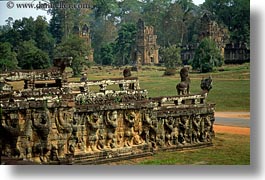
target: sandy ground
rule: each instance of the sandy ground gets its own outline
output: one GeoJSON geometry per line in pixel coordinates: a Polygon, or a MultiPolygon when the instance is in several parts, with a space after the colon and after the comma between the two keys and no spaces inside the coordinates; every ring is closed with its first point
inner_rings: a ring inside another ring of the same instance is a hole
{"type": "MultiPolygon", "coordinates": [[[[244,127],[225,126],[221,125],[214,125],[214,131],[217,133],[228,133],[235,134],[250,135],[250,128],[244,127]]],[[[215,116],[217,117],[230,118],[237,118],[249,120],[250,118],[250,112],[215,112],[215,116]]]]}
{"type": "Polygon", "coordinates": [[[250,119],[250,112],[215,112],[215,116],[217,117],[230,118],[237,118],[246,119],[250,119]]]}
{"type": "Polygon", "coordinates": [[[214,129],[215,133],[226,133],[237,134],[246,135],[250,135],[250,128],[240,127],[225,126],[219,125],[214,125],[214,129]]]}

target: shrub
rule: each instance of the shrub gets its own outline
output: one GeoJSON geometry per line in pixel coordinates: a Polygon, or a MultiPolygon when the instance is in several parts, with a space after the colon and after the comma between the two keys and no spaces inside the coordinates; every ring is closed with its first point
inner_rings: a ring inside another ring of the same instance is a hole
{"type": "Polygon", "coordinates": [[[193,61],[191,62],[192,68],[198,70],[203,73],[204,73],[213,71],[215,67],[219,67],[222,66],[223,62],[223,58],[220,51],[216,45],[216,43],[212,40],[208,38],[206,38],[202,40],[199,46],[195,52],[195,55],[193,61]]]}

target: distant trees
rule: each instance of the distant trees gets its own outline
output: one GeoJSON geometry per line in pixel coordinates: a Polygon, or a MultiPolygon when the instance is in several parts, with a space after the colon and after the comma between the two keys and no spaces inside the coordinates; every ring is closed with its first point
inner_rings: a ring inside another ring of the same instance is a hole
{"type": "Polygon", "coordinates": [[[36,47],[35,42],[32,40],[28,40],[30,41],[22,41],[24,42],[20,43],[20,47],[18,49],[18,57],[17,55],[18,63],[19,67],[20,67],[23,69],[42,69],[47,68],[51,65],[49,57],[47,53],[36,47]]]}
{"type": "Polygon", "coordinates": [[[89,51],[85,45],[84,39],[81,38],[77,36],[72,36],[64,40],[59,44],[57,46],[55,49],[55,56],[60,57],[72,57],[73,59],[71,67],[73,70],[75,76],[80,75],[84,66],[88,66],[90,65],[88,61],[85,57],[89,55],[89,51]]]}
{"type": "Polygon", "coordinates": [[[231,40],[234,42],[241,42],[239,41],[246,42],[249,46],[250,36],[250,0],[205,0],[205,1],[202,6],[202,9],[205,9],[214,14],[219,23],[225,24],[230,32],[231,40]]]}
{"type": "Polygon", "coordinates": [[[164,64],[166,68],[165,75],[174,75],[176,72],[176,66],[178,66],[182,64],[180,53],[180,48],[175,46],[176,45],[172,45],[172,46],[165,48],[161,50],[161,55],[163,58],[164,64]]]}
{"type": "MultiPolygon", "coordinates": [[[[58,50],[65,46],[70,50],[72,48],[76,51],[74,47],[68,47],[67,43],[80,42],[82,43],[76,48],[80,50],[79,54],[89,54],[89,52],[84,53],[82,49],[86,48],[86,44],[80,41],[77,36],[73,37],[73,31],[74,27],[81,27],[85,24],[88,25],[93,49],[94,49],[94,59],[96,63],[106,65],[108,64],[123,65],[131,63],[131,49],[135,41],[136,30],[135,25],[140,17],[146,25],[154,27],[154,32],[157,36],[157,43],[162,48],[171,48],[175,46],[180,46],[192,43],[198,43],[199,25],[199,20],[203,12],[210,12],[214,20],[228,28],[230,36],[230,40],[235,43],[240,41],[245,42],[249,45],[250,23],[250,0],[206,0],[202,5],[198,6],[194,5],[192,0],[127,0],[120,1],[114,0],[70,0],[66,1],[58,0],[49,0],[54,5],[64,2],[68,4],[86,3],[91,8],[52,8],[48,12],[52,17],[49,24],[44,17],[32,18],[24,18],[13,21],[11,17],[6,21],[7,25],[0,28],[0,42],[6,42],[11,45],[10,50],[15,55],[19,54],[25,56],[33,55],[37,50],[41,55],[40,62],[46,62],[46,55],[48,54],[49,63],[44,65],[39,64],[38,66],[32,64],[32,68],[40,68],[50,64],[54,56],[54,50],[55,46],[58,55],[58,50]],[[23,46],[31,46],[31,53],[26,52],[22,53],[23,46]]],[[[19,67],[24,68],[31,66],[21,58],[17,58],[19,67]]],[[[75,73],[79,73],[81,59],[73,63],[77,65],[75,73]]],[[[161,53],[161,59],[167,59],[166,54],[161,53]]],[[[78,60],[82,56],[75,56],[78,60]]],[[[1,69],[10,69],[5,66],[1,69]]],[[[67,54],[77,54],[71,52],[67,54]]]]}
{"type": "Polygon", "coordinates": [[[5,71],[12,70],[17,68],[17,64],[18,64],[16,57],[16,53],[11,49],[12,47],[12,45],[10,43],[6,42],[0,42],[0,71],[5,71]]]}
{"type": "Polygon", "coordinates": [[[115,60],[115,55],[114,51],[115,45],[114,43],[109,43],[111,44],[107,44],[101,47],[100,54],[100,58],[102,62],[100,63],[103,65],[112,65],[115,60]]]}
{"type": "Polygon", "coordinates": [[[217,48],[216,43],[212,40],[208,38],[204,38],[199,45],[195,52],[195,55],[193,60],[191,64],[193,68],[194,69],[198,70],[203,73],[210,72],[212,72],[213,71],[215,67],[219,67],[222,66],[223,62],[223,58],[221,55],[220,49],[217,48]]]}
{"type": "Polygon", "coordinates": [[[130,64],[131,62],[131,55],[132,47],[135,43],[136,38],[136,34],[137,30],[136,29],[136,25],[131,23],[125,23],[127,24],[123,24],[121,28],[120,28],[118,32],[118,36],[115,42],[116,43],[116,47],[115,49],[117,56],[117,61],[114,63],[121,65],[130,64]]]}
{"type": "Polygon", "coordinates": [[[10,70],[15,68],[30,69],[39,69],[46,68],[50,66],[53,54],[54,40],[52,36],[48,30],[48,24],[45,18],[38,16],[35,21],[32,17],[28,18],[23,18],[20,20],[16,20],[13,22],[10,21],[7,26],[9,27],[4,29],[0,34],[0,43],[8,43],[6,44],[2,44],[6,50],[2,50],[2,57],[7,57],[4,62],[3,58],[0,63],[5,65],[1,70],[10,70]]]}

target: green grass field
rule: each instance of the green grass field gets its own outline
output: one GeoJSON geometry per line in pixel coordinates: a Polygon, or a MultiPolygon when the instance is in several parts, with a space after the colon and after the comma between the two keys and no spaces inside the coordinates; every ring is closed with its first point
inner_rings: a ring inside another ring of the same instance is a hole
{"type": "Polygon", "coordinates": [[[250,165],[250,135],[244,135],[221,133],[217,133],[215,138],[213,142],[213,146],[205,148],[189,150],[169,152],[157,152],[154,156],[136,159],[127,160],[109,164],[112,165],[250,165]]]}

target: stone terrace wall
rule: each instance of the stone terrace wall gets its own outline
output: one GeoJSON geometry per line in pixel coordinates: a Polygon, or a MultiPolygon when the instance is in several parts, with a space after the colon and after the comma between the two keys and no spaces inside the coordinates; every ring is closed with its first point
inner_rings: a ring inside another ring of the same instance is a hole
{"type": "Polygon", "coordinates": [[[44,164],[95,164],[136,157],[151,155],[155,152],[161,150],[173,150],[187,148],[206,146],[211,145],[214,134],[213,128],[214,118],[214,105],[205,103],[206,94],[188,95],[167,97],[147,98],[147,90],[141,90],[137,78],[120,79],[107,80],[79,83],[68,83],[62,88],[44,88],[6,93],[1,93],[1,131],[2,151],[4,155],[28,160],[44,164]],[[108,90],[108,85],[117,84],[120,89],[115,91],[113,90],[108,90]],[[89,90],[92,85],[100,86],[99,92],[93,92],[89,90]],[[72,89],[76,88],[81,90],[81,92],[76,92],[72,89]]]}

